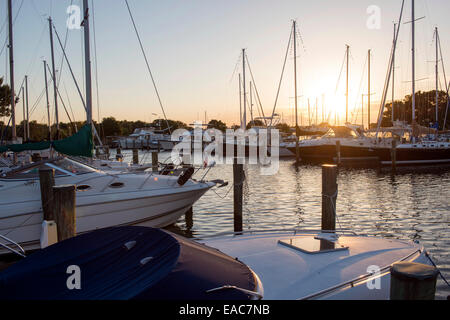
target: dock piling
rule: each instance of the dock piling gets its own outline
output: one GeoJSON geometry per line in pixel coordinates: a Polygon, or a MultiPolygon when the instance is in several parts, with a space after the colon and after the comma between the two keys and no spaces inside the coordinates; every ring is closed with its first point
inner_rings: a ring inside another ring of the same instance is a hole
{"type": "Polygon", "coordinates": [[[53,187],[55,184],[55,178],[54,180],[55,171],[53,168],[45,167],[39,169],[39,175],[41,196],[41,200],[43,212],[43,219],[48,221],[55,220],[53,209],[53,187]]]}
{"type": "Polygon", "coordinates": [[[328,231],[335,231],[336,215],[336,203],[338,187],[337,182],[337,166],[335,165],[326,164],[322,166],[322,218],[321,229],[328,231]]]}
{"type": "Polygon", "coordinates": [[[339,140],[337,141],[336,142],[336,154],[337,164],[340,165],[341,163],[341,145],[339,140]]]}
{"type": "Polygon", "coordinates": [[[390,291],[390,300],[434,300],[436,288],[437,275],[439,273],[437,268],[432,266],[419,263],[407,262],[399,262],[392,265],[390,272],[391,276],[390,291]]]}
{"type": "Polygon", "coordinates": [[[76,236],[76,195],[76,189],[75,185],[63,185],[59,186],[53,186],[53,197],[54,215],[57,226],[58,241],[62,241],[69,238],[76,236]]]}
{"type": "Polygon", "coordinates": [[[237,164],[237,158],[235,158],[233,165],[233,179],[234,189],[233,193],[234,199],[234,231],[239,232],[243,230],[242,214],[243,204],[243,183],[244,179],[243,164],[237,164]]]}
{"type": "Polygon", "coordinates": [[[397,151],[396,150],[397,144],[397,140],[393,139],[392,142],[391,155],[391,159],[392,171],[395,175],[396,169],[396,155],[397,151]]]}
{"type": "Polygon", "coordinates": [[[138,154],[139,150],[137,148],[133,148],[132,153],[133,151],[133,164],[139,164],[139,152],[138,154]]]}
{"type": "Polygon", "coordinates": [[[152,171],[153,173],[157,173],[159,171],[158,160],[158,152],[154,151],[152,153],[151,151],[152,157],[152,171]]]}

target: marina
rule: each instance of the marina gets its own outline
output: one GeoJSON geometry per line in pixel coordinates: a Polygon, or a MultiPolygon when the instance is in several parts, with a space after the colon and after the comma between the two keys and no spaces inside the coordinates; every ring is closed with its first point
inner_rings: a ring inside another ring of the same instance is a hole
{"type": "MultiPolygon", "coordinates": [[[[449,87],[445,71],[448,49],[440,37],[450,29],[434,27],[420,29],[433,44],[433,71],[423,67],[422,53],[431,47],[417,42],[418,3],[425,0],[398,0],[393,39],[386,38],[363,54],[347,43],[335,90],[333,81],[311,77],[310,58],[305,45],[311,31],[296,19],[290,20],[290,32],[277,30],[279,39],[289,40],[278,68],[261,66],[263,52],[246,47],[229,51],[239,55],[227,89],[234,99],[224,98],[220,107],[190,110],[195,90],[212,99],[206,88],[178,92],[165,80],[158,83],[155,68],[161,72],[161,65],[151,63],[146,45],[155,43],[146,35],[159,27],[148,28],[136,3],[127,0],[114,12],[129,16],[126,46],[140,57],[127,60],[123,73],[136,66],[144,75],[137,73],[119,84],[127,89],[107,91],[108,107],[104,106],[100,117],[100,86],[111,84],[111,74],[99,82],[94,1],[84,0],[68,3],[66,26],[52,16],[53,2],[48,13],[38,15],[45,33],[49,32],[48,46],[37,79],[31,66],[25,75],[16,65],[13,11],[20,14],[23,2],[6,0],[5,33],[5,77],[1,74],[0,191],[0,300],[401,300],[450,300],[450,142],[448,112],[450,105],[449,87]],[[354,55],[365,56],[359,89],[353,79],[354,55]],[[276,92],[269,89],[268,80],[255,82],[262,69],[271,69],[271,78],[277,80],[276,92]],[[77,30],[82,52],[75,58],[70,31],[77,30]],[[433,75],[435,81],[422,85],[416,71],[433,75]],[[260,98],[269,91],[275,94],[275,102],[260,98]],[[36,109],[41,118],[29,120],[36,109]],[[24,78],[18,88],[16,73],[24,78]],[[389,60],[373,60],[375,54],[389,60]],[[35,85],[43,90],[37,97],[35,85]],[[29,90],[34,101],[30,107],[29,90]],[[145,100],[145,110],[138,106],[145,100]],[[23,115],[17,110],[21,102],[23,115]],[[117,103],[123,106],[118,114],[117,103]]],[[[113,56],[114,50],[102,55],[99,64],[113,56]]],[[[175,65],[163,65],[167,72],[172,72],[175,65]]],[[[100,39],[112,35],[102,30],[100,39]]]]}

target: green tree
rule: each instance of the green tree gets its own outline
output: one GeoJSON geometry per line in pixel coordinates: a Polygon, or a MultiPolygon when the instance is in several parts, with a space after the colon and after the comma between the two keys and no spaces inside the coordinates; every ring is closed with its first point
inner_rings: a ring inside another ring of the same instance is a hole
{"type": "Polygon", "coordinates": [[[168,132],[167,128],[168,128],[167,124],[169,124],[170,130],[172,132],[177,129],[190,129],[188,125],[180,121],[172,120],[168,119],[167,121],[164,119],[155,119],[152,123],[151,125],[156,127],[159,128],[161,129],[159,130],[166,130],[168,134],[168,132]]]}
{"type": "MultiPolygon", "coordinates": [[[[416,104],[416,122],[421,125],[428,127],[436,121],[435,117],[436,101],[435,103],[436,94],[436,90],[426,92],[418,91],[415,96],[416,104]]],[[[408,95],[402,100],[394,101],[394,116],[395,120],[400,120],[405,121],[410,124],[412,120],[412,95],[408,95]]],[[[446,92],[442,91],[438,91],[438,105],[439,128],[443,128],[445,113],[448,107],[448,98],[446,92]]],[[[385,105],[381,126],[386,127],[392,125],[392,102],[385,105]]]]}
{"type": "Polygon", "coordinates": [[[109,136],[120,135],[121,133],[121,126],[120,126],[118,121],[113,117],[106,117],[108,118],[103,118],[102,123],[102,125],[104,133],[105,136],[109,136]]]}
{"type": "Polygon", "coordinates": [[[214,120],[209,121],[208,126],[208,128],[214,128],[220,130],[220,131],[225,132],[227,128],[227,125],[223,122],[221,120],[217,120],[213,119],[214,120]]]}
{"type": "Polygon", "coordinates": [[[10,116],[11,109],[10,111],[11,97],[11,90],[8,84],[3,84],[3,77],[0,77],[0,117],[9,116],[10,116]]]}
{"type": "Polygon", "coordinates": [[[282,132],[290,134],[291,132],[290,126],[288,124],[284,123],[280,123],[275,126],[280,132],[282,132]]]}
{"type": "Polygon", "coordinates": [[[253,127],[265,127],[265,123],[263,121],[259,120],[252,120],[254,121],[250,121],[247,125],[247,129],[249,129],[253,127]]]}

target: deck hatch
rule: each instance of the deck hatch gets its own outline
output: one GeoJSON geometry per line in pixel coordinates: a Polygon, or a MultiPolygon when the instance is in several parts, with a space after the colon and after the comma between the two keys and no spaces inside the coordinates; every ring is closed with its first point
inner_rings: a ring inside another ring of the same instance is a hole
{"type": "Polygon", "coordinates": [[[315,254],[327,252],[347,250],[348,246],[343,245],[337,241],[331,241],[314,237],[298,237],[284,240],[279,240],[278,243],[287,247],[309,254],[315,254]]]}

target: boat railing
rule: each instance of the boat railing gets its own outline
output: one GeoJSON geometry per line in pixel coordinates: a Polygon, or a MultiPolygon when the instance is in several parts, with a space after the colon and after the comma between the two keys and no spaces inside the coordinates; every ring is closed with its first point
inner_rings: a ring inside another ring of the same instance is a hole
{"type": "Polygon", "coordinates": [[[204,240],[224,236],[236,236],[249,234],[260,233],[266,233],[264,234],[271,233],[290,232],[296,235],[316,233],[322,233],[322,234],[326,233],[335,234],[339,236],[351,235],[354,236],[367,236],[358,234],[352,230],[344,228],[334,231],[330,230],[310,229],[304,229],[292,228],[290,229],[268,229],[252,230],[248,230],[232,232],[226,232],[218,233],[211,235],[204,236],[198,237],[194,237],[193,240],[204,240]]]}
{"type": "Polygon", "coordinates": [[[6,237],[7,236],[0,235],[0,239],[1,239],[7,242],[8,243],[4,243],[0,242],[0,247],[4,248],[9,251],[20,256],[24,258],[26,257],[25,252],[25,250],[16,242],[6,237]],[[12,248],[14,247],[18,248],[16,249],[12,248]]]}
{"type": "MultiPolygon", "coordinates": [[[[300,298],[297,300],[307,300],[319,297],[333,292],[339,290],[341,290],[347,287],[353,287],[357,285],[361,284],[373,279],[384,276],[390,272],[391,264],[389,264],[379,269],[378,273],[368,273],[347,281],[341,283],[336,285],[320,291],[300,298]]],[[[398,261],[405,261],[410,258],[417,254],[421,254],[423,250],[418,249],[404,257],[398,261]]]]}

